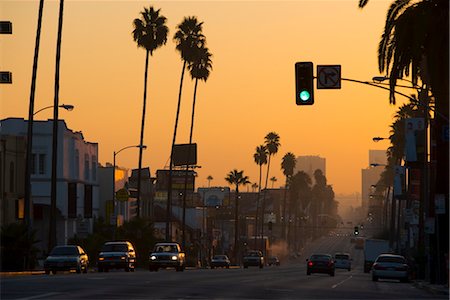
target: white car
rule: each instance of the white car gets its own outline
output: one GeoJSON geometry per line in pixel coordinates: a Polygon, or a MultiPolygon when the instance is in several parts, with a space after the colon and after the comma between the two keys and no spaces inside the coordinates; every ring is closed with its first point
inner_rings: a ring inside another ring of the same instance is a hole
{"type": "Polygon", "coordinates": [[[349,271],[351,271],[351,262],[352,260],[349,253],[335,253],[334,258],[335,264],[335,268],[345,269],[349,271]]]}
{"type": "Polygon", "coordinates": [[[378,279],[398,279],[402,282],[409,282],[409,267],[404,257],[400,255],[388,254],[382,254],[377,257],[372,267],[372,281],[378,281],[378,279]]]}

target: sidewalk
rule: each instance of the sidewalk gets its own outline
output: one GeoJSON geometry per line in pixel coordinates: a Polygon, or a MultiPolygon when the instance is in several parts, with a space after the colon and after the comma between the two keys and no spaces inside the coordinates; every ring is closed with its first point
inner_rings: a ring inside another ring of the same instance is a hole
{"type": "Polygon", "coordinates": [[[423,289],[433,294],[438,295],[449,295],[449,287],[446,285],[431,284],[427,282],[418,280],[413,282],[413,286],[417,287],[418,288],[423,289]]]}

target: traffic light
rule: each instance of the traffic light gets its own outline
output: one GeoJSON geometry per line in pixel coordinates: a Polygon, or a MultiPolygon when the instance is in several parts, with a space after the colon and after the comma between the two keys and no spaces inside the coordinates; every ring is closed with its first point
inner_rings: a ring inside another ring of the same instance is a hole
{"type": "Polygon", "coordinates": [[[314,104],[314,88],[313,81],[314,83],[313,72],[313,62],[297,62],[295,65],[296,94],[296,105],[310,105],[314,104]]]}
{"type": "Polygon", "coordinates": [[[360,227],[356,226],[354,228],[354,233],[355,237],[357,235],[359,235],[359,228],[360,227]]]}

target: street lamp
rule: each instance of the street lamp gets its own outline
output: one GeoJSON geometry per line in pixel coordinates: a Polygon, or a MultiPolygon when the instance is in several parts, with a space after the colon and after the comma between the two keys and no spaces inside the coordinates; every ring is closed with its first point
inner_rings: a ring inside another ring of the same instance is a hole
{"type": "MultiPolygon", "coordinates": [[[[72,111],[74,108],[74,106],[69,104],[62,104],[57,107],[65,109],[68,111],[72,111]]],[[[37,111],[33,113],[33,116],[42,111],[46,109],[47,109],[55,107],[52,105],[50,106],[49,106],[42,108],[37,111]]]]}
{"type": "Polygon", "coordinates": [[[378,142],[382,140],[387,140],[390,138],[377,137],[373,137],[372,139],[374,142],[378,142]]]}
{"type": "Polygon", "coordinates": [[[130,145],[132,146],[128,146],[121,149],[116,152],[115,150],[113,153],[113,183],[112,187],[114,208],[114,214],[116,218],[116,225],[117,223],[117,211],[115,187],[115,178],[116,160],[116,155],[123,151],[124,150],[131,148],[140,148],[145,149],[148,147],[145,145],[141,145],[143,146],[137,145],[130,145]]]}
{"type": "Polygon", "coordinates": [[[377,167],[382,166],[386,167],[387,165],[386,164],[372,163],[371,162],[370,167],[377,167]]]}
{"type": "MultiPolygon", "coordinates": [[[[51,105],[43,108],[31,114],[31,116],[28,121],[27,141],[27,145],[25,167],[25,171],[24,194],[24,213],[25,223],[27,227],[28,235],[32,225],[32,219],[31,214],[32,210],[31,187],[31,155],[32,149],[33,127],[33,117],[38,113],[46,109],[52,108],[55,106],[51,105]]],[[[63,108],[69,111],[72,111],[74,107],[73,105],[68,105],[62,104],[57,107],[63,108]]]]}

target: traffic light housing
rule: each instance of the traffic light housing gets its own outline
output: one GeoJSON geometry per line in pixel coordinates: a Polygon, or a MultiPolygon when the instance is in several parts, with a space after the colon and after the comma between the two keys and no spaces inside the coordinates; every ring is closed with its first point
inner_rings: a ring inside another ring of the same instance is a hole
{"type": "Polygon", "coordinates": [[[298,62],[295,64],[296,98],[296,105],[310,105],[314,104],[314,91],[313,62],[298,62]]]}
{"type": "Polygon", "coordinates": [[[354,228],[354,233],[355,237],[357,235],[359,235],[359,228],[360,227],[356,226],[354,228]]]}

